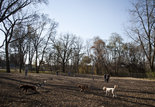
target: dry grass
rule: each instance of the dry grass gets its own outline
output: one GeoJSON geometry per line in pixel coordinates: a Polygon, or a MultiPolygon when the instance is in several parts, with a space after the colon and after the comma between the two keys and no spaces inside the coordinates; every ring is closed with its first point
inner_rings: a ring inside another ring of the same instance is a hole
{"type": "Polygon", "coordinates": [[[6,73],[0,73],[0,107],[2,106],[9,107],[155,107],[155,81],[142,80],[125,78],[111,78],[109,83],[105,83],[103,77],[99,76],[96,76],[94,81],[92,78],[77,77],[59,76],[48,74],[29,74],[28,77],[24,77],[24,74],[6,73]],[[42,87],[37,89],[39,93],[34,93],[30,91],[26,93],[20,91],[19,86],[21,84],[29,84],[33,85],[39,82],[41,82],[46,79],[47,81],[46,85],[42,87]],[[112,95],[108,96],[105,96],[105,92],[103,92],[102,87],[105,86],[109,87],[113,87],[114,84],[118,85],[118,88],[116,89],[117,93],[117,97],[113,99],[112,95]],[[80,90],[77,86],[78,83],[83,84],[88,84],[89,86],[89,91],[85,92],[80,92],[80,90]]]}

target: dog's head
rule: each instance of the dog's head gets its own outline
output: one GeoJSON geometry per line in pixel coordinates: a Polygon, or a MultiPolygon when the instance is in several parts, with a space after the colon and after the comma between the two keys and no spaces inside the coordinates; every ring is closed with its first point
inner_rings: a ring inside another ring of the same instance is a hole
{"type": "Polygon", "coordinates": [[[118,86],[119,85],[114,85],[114,88],[117,88],[118,86]]]}
{"type": "Polygon", "coordinates": [[[23,85],[20,85],[17,87],[22,88],[23,85]]]}
{"type": "Polygon", "coordinates": [[[80,88],[82,86],[80,84],[76,84],[78,85],[76,86],[80,88]]]}
{"type": "Polygon", "coordinates": [[[103,87],[104,92],[106,89],[106,87],[103,87]]]}
{"type": "Polygon", "coordinates": [[[47,83],[47,80],[44,80],[43,83],[47,83]]]}

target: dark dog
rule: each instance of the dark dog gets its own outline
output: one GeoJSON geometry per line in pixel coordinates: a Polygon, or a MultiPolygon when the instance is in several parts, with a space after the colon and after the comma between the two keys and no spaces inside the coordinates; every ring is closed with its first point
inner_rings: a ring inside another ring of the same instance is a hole
{"type": "Polygon", "coordinates": [[[36,87],[31,85],[21,85],[19,88],[23,91],[27,92],[29,90],[33,90],[31,91],[37,92],[36,87]]]}
{"type": "Polygon", "coordinates": [[[78,84],[77,86],[79,87],[81,92],[84,91],[88,91],[89,87],[88,89],[88,85],[84,84],[78,84]]]}

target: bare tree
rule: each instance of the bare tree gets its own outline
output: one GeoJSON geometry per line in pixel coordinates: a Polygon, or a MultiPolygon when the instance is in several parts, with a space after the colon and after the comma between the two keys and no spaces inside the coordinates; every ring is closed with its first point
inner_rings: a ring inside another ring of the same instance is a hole
{"type": "Polygon", "coordinates": [[[62,67],[62,72],[66,72],[66,67],[69,62],[70,58],[71,60],[71,55],[73,51],[73,48],[75,40],[75,36],[71,34],[66,34],[62,35],[58,40],[57,39],[53,45],[55,50],[56,50],[56,54],[59,59],[58,60],[59,64],[60,63],[62,67]]]}
{"type": "Polygon", "coordinates": [[[115,33],[112,33],[111,38],[110,36],[108,47],[109,47],[111,51],[112,59],[114,59],[115,63],[115,74],[117,74],[121,65],[120,63],[121,63],[122,58],[122,54],[123,48],[122,47],[123,43],[123,39],[122,38],[119,34],[115,33]]]}
{"type": "Polygon", "coordinates": [[[58,53],[57,55],[57,50],[55,48],[56,44],[55,46],[56,42],[56,37],[52,37],[54,38],[50,38],[50,43],[51,41],[50,45],[51,44],[47,50],[48,50],[48,51],[45,56],[45,60],[48,65],[48,67],[49,67],[51,71],[55,71],[59,70],[60,65],[59,62],[59,58],[60,60],[58,53]]]}
{"type": "Polygon", "coordinates": [[[4,21],[4,20],[8,18],[12,15],[15,14],[22,9],[27,6],[33,3],[41,3],[42,2],[47,3],[47,0],[0,0],[0,23],[4,21]]]}
{"type": "Polygon", "coordinates": [[[26,57],[27,52],[27,47],[28,49],[27,44],[27,39],[25,39],[28,34],[29,36],[29,31],[28,26],[26,26],[20,23],[20,24],[17,25],[14,30],[14,37],[13,35],[12,39],[17,41],[12,42],[10,46],[10,48],[13,48],[15,52],[15,54],[19,55],[17,56],[19,57],[15,59],[19,59],[18,62],[19,69],[20,73],[21,73],[21,72],[26,60],[26,58],[24,60],[25,55],[26,57]]]}
{"type": "MultiPolygon", "coordinates": [[[[18,24],[22,23],[27,19],[33,15],[31,15],[23,14],[22,11],[23,8],[28,6],[29,5],[33,3],[33,4],[38,3],[44,2],[45,4],[45,1],[43,0],[1,0],[0,3],[0,22],[1,26],[0,27],[0,31],[3,32],[5,37],[3,42],[1,46],[0,47],[3,47],[5,45],[6,62],[7,73],[8,72],[10,72],[10,66],[9,57],[9,53],[8,51],[10,43],[16,41],[16,40],[12,40],[13,35],[14,31],[14,29],[18,24]]],[[[18,40],[19,38],[16,39],[18,40]]],[[[24,23],[26,23],[25,21],[24,23]]]]}
{"type": "Polygon", "coordinates": [[[132,25],[133,25],[129,31],[127,32],[130,37],[136,41],[139,42],[143,50],[148,61],[150,70],[153,71],[154,71],[155,52],[155,36],[154,31],[155,29],[154,24],[155,20],[154,15],[154,9],[153,0],[140,0],[133,3],[132,2],[133,7],[134,8],[130,10],[130,12],[133,17],[133,19],[131,21],[132,25]]]}
{"type": "Polygon", "coordinates": [[[82,40],[80,38],[76,37],[75,40],[74,47],[73,45],[74,49],[73,47],[72,58],[73,68],[76,74],[77,73],[79,72],[79,65],[80,61],[84,54],[85,53],[82,53],[83,46],[82,45],[82,40]]]}
{"type": "Polygon", "coordinates": [[[28,28],[29,33],[27,37],[25,38],[27,42],[26,47],[27,45],[27,49],[28,61],[29,68],[32,72],[32,64],[35,52],[34,45],[33,47],[33,42],[32,41],[34,40],[35,36],[35,30],[32,25],[31,23],[30,25],[29,23],[28,28]]]}
{"type": "Polygon", "coordinates": [[[44,15],[41,15],[40,19],[37,21],[33,28],[34,28],[34,33],[35,37],[33,39],[32,37],[32,42],[34,47],[35,53],[35,61],[36,73],[39,73],[39,69],[44,57],[44,55],[46,51],[47,47],[49,43],[50,37],[51,39],[52,35],[53,37],[56,32],[57,23],[48,18],[47,16],[43,14],[44,15]],[[47,28],[48,27],[50,28],[47,28]]]}
{"type": "Polygon", "coordinates": [[[39,72],[41,65],[42,63],[43,65],[44,60],[43,62],[45,54],[49,52],[47,52],[48,50],[51,38],[53,38],[53,36],[55,36],[57,24],[56,22],[52,22],[50,25],[50,27],[48,32],[45,39],[45,36],[44,39],[42,43],[43,48],[42,49],[40,52],[40,58],[38,58],[39,60],[38,71],[36,72],[39,72]]]}
{"type": "Polygon", "coordinates": [[[3,28],[0,28],[0,32],[1,30],[5,36],[5,41],[4,39],[3,46],[5,43],[5,50],[6,58],[6,62],[7,72],[10,72],[10,68],[9,55],[9,50],[8,52],[9,48],[10,43],[11,43],[17,40],[17,39],[21,39],[22,37],[15,39],[13,39],[13,36],[15,36],[14,33],[15,27],[20,24],[22,23],[26,23],[24,21],[30,18],[29,16],[25,16],[24,14],[24,17],[22,13],[20,13],[16,15],[12,15],[12,17],[10,17],[3,21],[2,24],[3,28]]]}

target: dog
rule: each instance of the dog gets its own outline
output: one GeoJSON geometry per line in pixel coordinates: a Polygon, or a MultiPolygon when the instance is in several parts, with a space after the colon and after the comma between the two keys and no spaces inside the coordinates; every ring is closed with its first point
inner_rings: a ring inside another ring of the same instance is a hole
{"type": "Polygon", "coordinates": [[[89,88],[88,85],[84,84],[79,84],[76,86],[80,88],[80,92],[84,91],[88,91],[89,88]]]}
{"type": "Polygon", "coordinates": [[[118,86],[116,85],[114,85],[114,88],[111,88],[103,87],[103,90],[106,91],[106,94],[107,96],[110,91],[113,95],[113,97],[116,97],[115,92],[115,91],[118,86]]]}
{"type": "Polygon", "coordinates": [[[21,85],[19,88],[23,91],[28,92],[26,91],[31,90],[35,92],[38,92],[36,87],[31,85],[21,85]]]}

